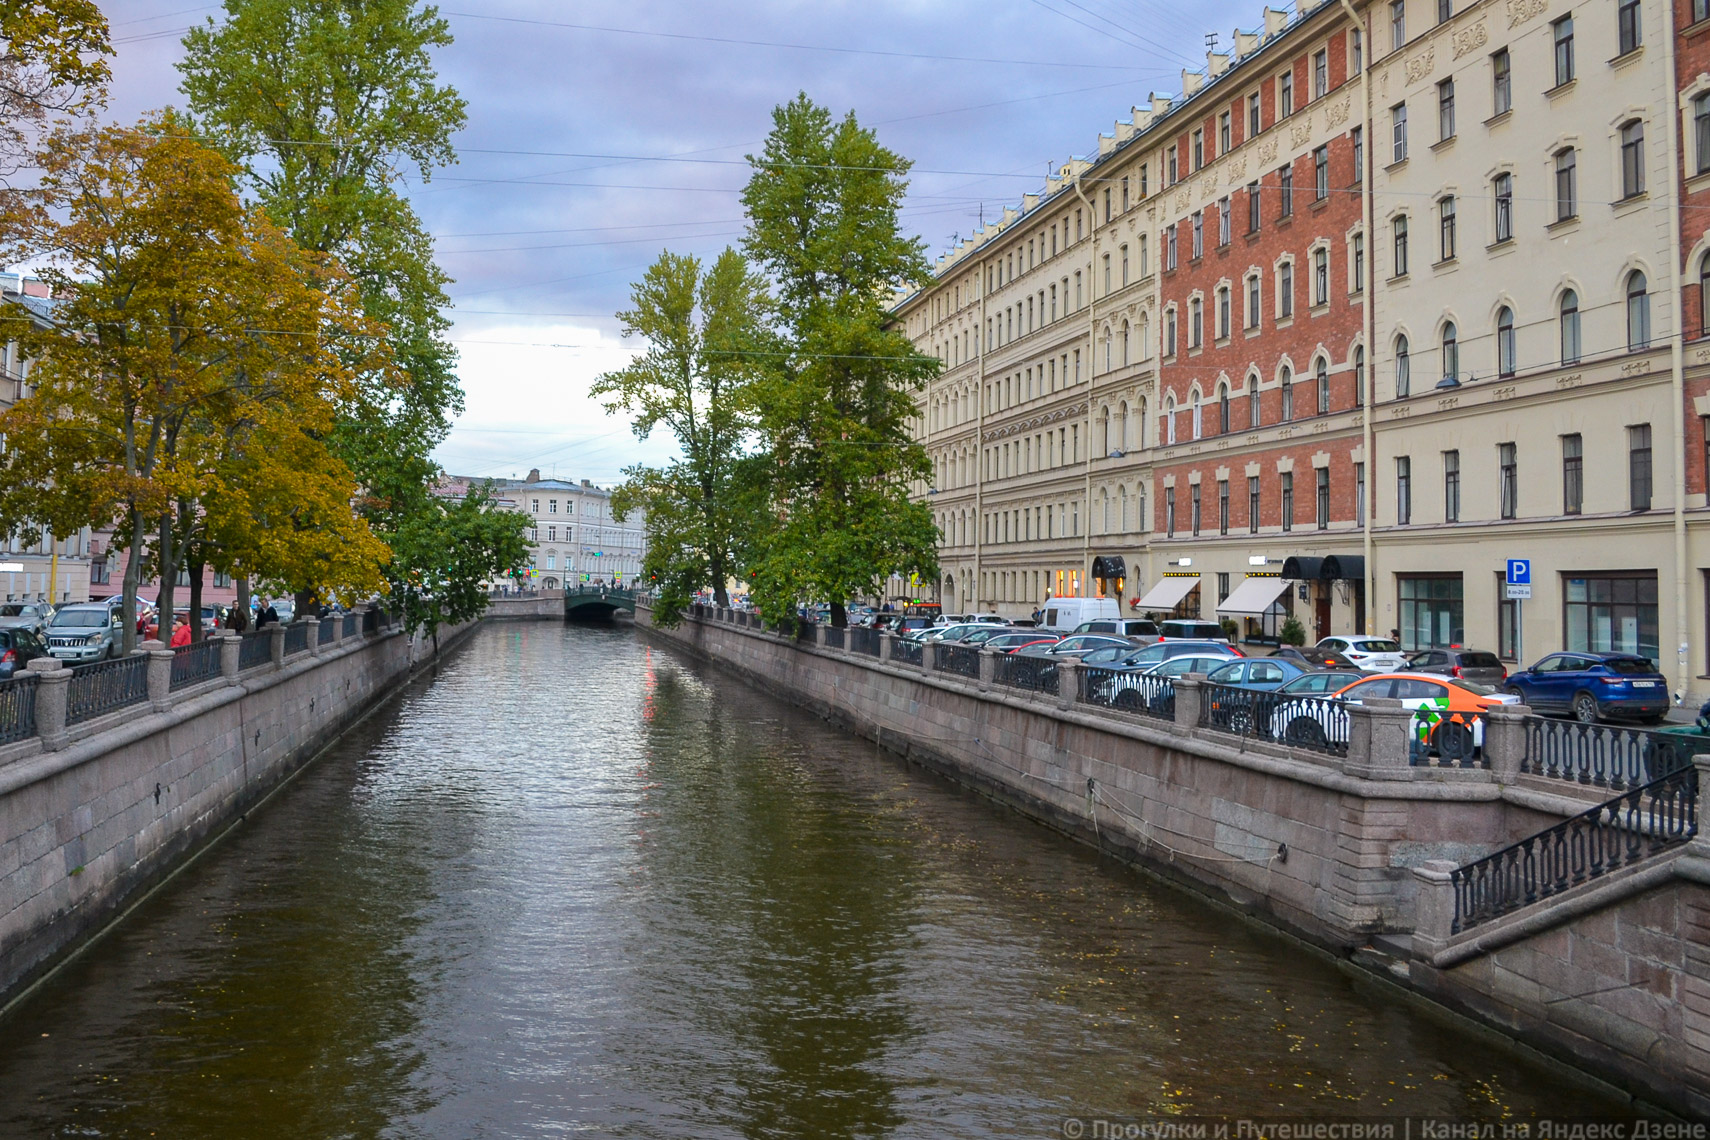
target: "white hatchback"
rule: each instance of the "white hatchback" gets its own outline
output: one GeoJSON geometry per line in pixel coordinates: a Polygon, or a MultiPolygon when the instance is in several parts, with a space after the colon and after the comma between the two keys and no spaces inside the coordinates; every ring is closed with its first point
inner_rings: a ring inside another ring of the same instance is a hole
{"type": "Polygon", "coordinates": [[[1354,663],[1363,672],[1399,672],[1407,669],[1408,661],[1399,644],[1389,639],[1358,636],[1334,636],[1321,639],[1315,648],[1340,653],[1354,663]]]}

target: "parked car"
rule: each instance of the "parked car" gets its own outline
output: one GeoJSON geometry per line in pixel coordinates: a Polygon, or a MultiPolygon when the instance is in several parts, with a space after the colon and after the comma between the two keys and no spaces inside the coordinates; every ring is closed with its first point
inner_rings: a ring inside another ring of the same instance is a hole
{"type": "Polygon", "coordinates": [[[1338,691],[1365,678],[1364,674],[1355,669],[1340,670],[1317,670],[1303,674],[1283,684],[1277,691],[1282,694],[1309,696],[1324,696],[1338,691]]]}
{"type": "Polygon", "coordinates": [[[24,628],[38,635],[44,632],[54,612],[54,605],[46,602],[8,602],[0,605],[0,629],[24,628]]]}
{"type": "Polygon", "coordinates": [[[1161,661],[1180,656],[1199,654],[1220,654],[1231,658],[1245,656],[1241,650],[1224,641],[1160,641],[1133,652],[1123,659],[1122,664],[1129,666],[1138,666],[1161,661]]]}
{"type": "Polygon", "coordinates": [[[1220,625],[1216,622],[1193,619],[1169,619],[1157,624],[1159,637],[1166,640],[1191,640],[1228,643],[1229,639],[1220,625]]]}
{"type": "Polygon", "coordinates": [[[1649,658],[1622,653],[1563,652],[1548,654],[1528,669],[1509,674],[1505,690],[1537,711],[1569,714],[1582,723],[1594,723],[1606,719],[1635,719],[1648,724],[1662,723],[1671,706],[1668,682],[1649,658]]]}
{"type": "Polygon", "coordinates": [[[918,634],[922,636],[933,630],[931,618],[923,616],[903,616],[895,618],[885,627],[896,633],[906,636],[913,634],[918,634]]]}
{"type": "Polygon", "coordinates": [[[1090,651],[1107,647],[1131,649],[1133,644],[1125,640],[1096,634],[1076,634],[1047,645],[1034,645],[1022,651],[1026,656],[1046,655],[1058,658],[1078,658],[1090,651]]]}
{"type": "Polygon", "coordinates": [[[1098,633],[1132,640],[1141,644],[1149,644],[1158,639],[1158,625],[1149,619],[1096,619],[1084,622],[1073,631],[1077,634],[1088,633],[1098,633]]]}
{"type": "Polygon", "coordinates": [[[27,663],[33,659],[50,655],[45,645],[32,629],[22,627],[0,628],[0,679],[10,678],[18,671],[26,667],[27,663]]]}
{"type": "Polygon", "coordinates": [[[1494,689],[1502,688],[1509,675],[1499,658],[1491,652],[1452,647],[1444,649],[1431,649],[1414,652],[1408,659],[1407,670],[1413,672],[1439,674],[1488,686],[1494,689]]]}
{"type": "Polygon", "coordinates": [[[1365,678],[1323,699],[1302,699],[1279,705],[1272,714],[1270,728],[1272,736],[1285,742],[1323,748],[1328,743],[1346,745],[1349,733],[1349,718],[1339,706],[1380,698],[1400,700],[1404,707],[1415,710],[1414,730],[1422,744],[1445,757],[1467,758],[1483,745],[1483,714],[1494,705],[1519,703],[1511,695],[1478,693],[1446,678],[1425,674],[1394,673],[1365,678]]]}
{"type": "Polygon", "coordinates": [[[1044,631],[1027,630],[1023,631],[1003,631],[981,637],[982,647],[990,648],[1005,653],[1013,653],[1031,646],[1043,646],[1052,644],[1060,639],[1055,635],[1044,631]]]}
{"type": "Polygon", "coordinates": [[[1315,647],[1335,651],[1345,656],[1364,672],[1397,672],[1407,669],[1407,659],[1398,643],[1389,639],[1357,636],[1333,636],[1321,639],[1315,647]]]}
{"type": "Polygon", "coordinates": [[[948,626],[932,628],[928,633],[927,640],[935,642],[958,642],[980,629],[1007,629],[1007,626],[1001,626],[991,623],[959,622],[948,626]]]}
{"type": "Polygon", "coordinates": [[[1275,690],[1297,677],[1317,671],[1310,666],[1284,659],[1266,658],[1243,658],[1225,662],[1210,672],[1208,680],[1215,684],[1255,690],[1275,690]]]}
{"type": "Polygon", "coordinates": [[[1358,669],[1351,658],[1334,650],[1309,647],[1282,646],[1274,651],[1270,656],[1275,658],[1295,661],[1313,668],[1324,669],[1358,669]]]}
{"type": "Polygon", "coordinates": [[[84,603],[59,607],[50,623],[48,631],[48,652],[53,657],[75,663],[101,660],[118,654],[122,635],[122,616],[105,604],[84,603]]]}
{"type": "Polygon", "coordinates": [[[1144,708],[1156,716],[1168,718],[1174,715],[1175,703],[1174,680],[1192,673],[1207,673],[1227,662],[1227,656],[1210,654],[1193,654],[1180,656],[1149,664],[1139,669],[1117,671],[1094,679],[1089,689],[1097,701],[1126,709],[1144,708]]]}
{"type": "Polygon", "coordinates": [[[1121,617],[1117,601],[1111,598],[1052,597],[1047,599],[1041,610],[1040,627],[1063,633],[1075,630],[1085,622],[1098,619],[1113,620],[1121,617]]]}
{"type": "Polygon", "coordinates": [[[967,621],[987,624],[1008,625],[1013,624],[1001,614],[993,613],[975,613],[967,616],[967,621]]]}

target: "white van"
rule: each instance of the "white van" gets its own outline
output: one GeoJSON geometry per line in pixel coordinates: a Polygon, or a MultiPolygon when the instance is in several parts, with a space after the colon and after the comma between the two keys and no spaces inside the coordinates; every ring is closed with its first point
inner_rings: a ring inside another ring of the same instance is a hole
{"type": "Polygon", "coordinates": [[[1096,620],[1113,620],[1122,617],[1117,600],[1112,598],[1053,597],[1047,600],[1043,606],[1039,628],[1065,633],[1073,630],[1085,622],[1096,620]]]}

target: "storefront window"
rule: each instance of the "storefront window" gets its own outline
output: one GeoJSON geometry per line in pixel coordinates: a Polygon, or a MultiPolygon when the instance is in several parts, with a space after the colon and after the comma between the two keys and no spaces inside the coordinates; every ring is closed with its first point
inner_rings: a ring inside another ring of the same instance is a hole
{"type": "Polygon", "coordinates": [[[1565,578],[1564,586],[1564,649],[1594,652],[1620,652],[1633,653],[1657,660],[1659,648],[1657,577],[1651,573],[1591,575],[1565,578]]]}
{"type": "Polygon", "coordinates": [[[1403,650],[1447,647],[1464,643],[1463,593],[1461,576],[1457,575],[1402,577],[1398,580],[1401,615],[1399,630],[1403,650]]]}

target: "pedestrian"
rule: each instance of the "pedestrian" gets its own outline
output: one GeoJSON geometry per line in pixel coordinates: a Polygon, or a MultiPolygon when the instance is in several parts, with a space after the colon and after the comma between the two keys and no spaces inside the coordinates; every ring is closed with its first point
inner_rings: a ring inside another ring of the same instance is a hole
{"type": "Polygon", "coordinates": [[[229,610],[227,616],[227,626],[228,630],[239,633],[246,632],[249,623],[247,610],[243,607],[234,605],[229,610]]]}
{"type": "Polygon", "coordinates": [[[187,621],[175,616],[170,641],[170,648],[176,648],[191,644],[191,630],[187,621]]]}
{"type": "Polygon", "coordinates": [[[256,617],[255,628],[259,630],[270,624],[276,624],[280,621],[276,610],[267,597],[261,597],[259,605],[259,609],[256,617]]]}

